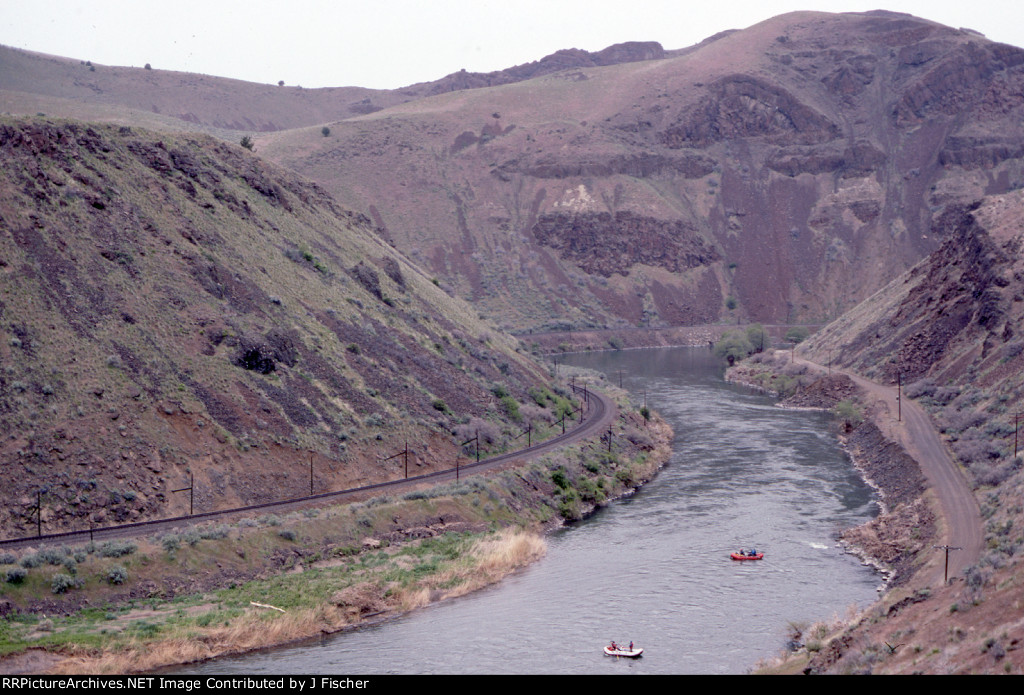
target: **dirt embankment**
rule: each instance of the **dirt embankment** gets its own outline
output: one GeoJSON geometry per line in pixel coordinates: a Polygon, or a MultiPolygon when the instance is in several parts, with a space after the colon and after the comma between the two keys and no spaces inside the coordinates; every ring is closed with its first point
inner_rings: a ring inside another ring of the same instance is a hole
{"type": "Polygon", "coordinates": [[[916,568],[921,551],[928,549],[937,536],[936,518],[923,496],[927,488],[925,479],[916,461],[897,443],[886,438],[874,421],[867,420],[841,438],[852,460],[867,482],[880,492],[882,513],[867,524],[845,531],[840,540],[855,553],[867,560],[877,564],[889,574],[891,585],[902,585],[909,581],[916,568]]]}

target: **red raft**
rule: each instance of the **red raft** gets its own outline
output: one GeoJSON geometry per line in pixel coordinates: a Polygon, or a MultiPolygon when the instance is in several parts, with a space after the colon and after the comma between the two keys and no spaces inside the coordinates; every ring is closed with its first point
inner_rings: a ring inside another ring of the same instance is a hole
{"type": "Polygon", "coordinates": [[[738,561],[757,560],[763,559],[764,555],[763,553],[757,553],[753,555],[750,555],[742,553],[735,553],[731,553],[731,558],[738,561]]]}

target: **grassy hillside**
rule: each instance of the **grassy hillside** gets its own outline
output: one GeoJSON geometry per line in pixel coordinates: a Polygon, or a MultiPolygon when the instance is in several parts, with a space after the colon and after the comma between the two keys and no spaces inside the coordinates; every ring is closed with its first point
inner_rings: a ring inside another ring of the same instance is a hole
{"type": "Polygon", "coordinates": [[[369,220],[340,207],[317,186],[269,166],[241,147],[203,136],[179,136],[39,118],[0,121],[0,421],[0,462],[5,472],[0,533],[6,536],[35,532],[37,495],[41,494],[43,532],[188,512],[188,495],[170,493],[194,479],[196,511],[308,494],[311,461],[316,492],[400,476],[400,463],[381,460],[410,443],[414,471],[452,466],[463,427],[488,423],[489,449],[501,448],[531,420],[541,425],[554,418],[544,371],[517,352],[517,343],[481,322],[467,305],[453,298],[377,236],[369,220]]]}

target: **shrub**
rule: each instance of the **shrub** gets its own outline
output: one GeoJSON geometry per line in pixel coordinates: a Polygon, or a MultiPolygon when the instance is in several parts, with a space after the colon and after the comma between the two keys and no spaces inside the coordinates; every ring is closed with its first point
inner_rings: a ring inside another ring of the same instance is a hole
{"type": "Polygon", "coordinates": [[[788,330],[785,337],[788,342],[795,343],[799,343],[807,339],[809,333],[807,329],[803,327],[793,327],[788,330]]]}
{"type": "Polygon", "coordinates": [[[931,398],[934,403],[938,405],[945,406],[959,396],[960,392],[959,388],[954,386],[949,387],[942,387],[936,388],[931,398]]]}
{"type": "Polygon", "coordinates": [[[1000,464],[996,462],[989,463],[985,462],[978,462],[971,466],[970,470],[976,484],[981,487],[995,487],[1005,482],[1015,474],[1020,468],[1019,458],[1011,462],[1000,464]]]}
{"type": "Polygon", "coordinates": [[[290,541],[295,541],[297,537],[296,533],[292,530],[288,529],[282,529],[278,531],[278,536],[285,540],[290,541]]]}
{"type": "Polygon", "coordinates": [[[15,567],[7,570],[5,579],[7,583],[14,584],[19,584],[24,580],[27,575],[27,570],[20,567],[15,567]]]}
{"type": "Polygon", "coordinates": [[[115,566],[108,571],[107,578],[108,583],[115,585],[120,585],[127,581],[128,575],[127,570],[123,567],[119,566],[115,566]]]}
{"type": "Polygon", "coordinates": [[[324,137],[328,137],[330,135],[330,131],[329,127],[325,126],[321,129],[321,132],[324,137]]]}
{"type": "Polygon", "coordinates": [[[500,431],[498,427],[492,423],[482,419],[474,417],[467,423],[456,426],[453,433],[458,437],[460,442],[469,440],[478,437],[481,445],[485,444],[490,445],[496,443],[500,436],[500,431]]]}
{"type": "Polygon", "coordinates": [[[744,333],[748,341],[751,345],[752,352],[763,352],[764,348],[770,344],[770,340],[764,328],[761,324],[756,323],[750,325],[745,329],[744,333]]]}
{"type": "Polygon", "coordinates": [[[21,558],[19,564],[24,568],[29,569],[41,566],[43,562],[37,553],[31,553],[21,558]]]}
{"type": "Polygon", "coordinates": [[[222,524],[222,525],[204,527],[198,530],[202,539],[209,540],[214,540],[227,538],[230,532],[230,527],[222,524]]]}
{"type": "Polygon", "coordinates": [[[528,390],[528,395],[533,399],[537,406],[543,407],[547,407],[548,402],[554,398],[553,394],[548,389],[540,387],[530,387],[528,390]]]}
{"type": "Polygon", "coordinates": [[[64,546],[60,546],[55,548],[43,548],[38,551],[38,556],[42,563],[53,565],[59,565],[64,564],[65,560],[70,554],[70,550],[64,546]]]}
{"type": "Polygon", "coordinates": [[[985,423],[987,419],[984,414],[973,410],[954,412],[945,417],[945,422],[948,429],[957,432],[963,432],[966,434],[968,430],[974,430],[985,423]]]}
{"type": "Polygon", "coordinates": [[[52,577],[51,587],[54,594],[62,594],[70,589],[79,588],[83,584],[81,580],[66,574],[58,573],[52,577]]]}
{"type": "Polygon", "coordinates": [[[551,477],[553,483],[563,490],[569,488],[569,481],[564,469],[560,468],[552,472],[551,477]]]}
{"type": "Polygon", "coordinates": [[[137,549],[137,545],[129,541],[108,541],[99,547],[98,552],[100,556],[110,558],[120,557],[134,553],[137,549]]]}
{"type": "Polygon", "coordinates": [[[520,422],[522,419],[519,408],[518,402],[511,396],[506,396],[500,399],[504,409],[509,418],[515,422],[520,422]]]}
{"type": "Polygon", "coordinates": [[[248,150],[253,151],[254,149],[254,144],[251,137],[248,135],[244,135],[240,141],[240,145],[248,150]]]}
{"type": "Polygon", "coordinates": [[[997,444],[981,434],[978,430],[971,430],[963,435],[960,439],[952,443],[951,448],[960,461],[970,468],[979,463],[990,463],[1000,458],[1001,452],[997,444]]]}
{"type": "Polygon", "coordinates": [[[933,379],[927,377],[903,386],[903,393],[906,397],[914,399],[925,397],[930,397],[934,394],[936,387],[933,379]]]}
{"type": "Polygon", "coordinates": [[[724,358],[731,364],[738,360],[743,359],[754,352],[754,348],[745,334],[739,331],[727,331],[718,342],[714,345],[714,354],[720,358],[724,358]]]}

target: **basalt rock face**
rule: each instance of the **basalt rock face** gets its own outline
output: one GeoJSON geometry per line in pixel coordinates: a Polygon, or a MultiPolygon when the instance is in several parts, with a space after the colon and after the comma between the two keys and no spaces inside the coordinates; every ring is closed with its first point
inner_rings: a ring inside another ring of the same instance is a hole
{"type": "Polygon", "coordinates": [[[615,273],[627,275],[630,267],[639,264],[660,267],[675,273],[712,264],[720,258],[716,250],[699,236],[694,228],[689,228],[682,222],[640,216],[627,210],[613,214],[607,212],[575,215],[559,213],[542,216],[531,230],[537,242],[542,246],[558,250],[561,259],[576,264],[588,273],[608,277],[615,273]]]}
{"type": "Polygon", "coordinates": [[[284,136],[268,154],[318,180],[356,208],[372,200],[377,222],[389,238],[495,319],[514,329],[566,322],[582,325],[671,324],[684,314],[695,320],[817,321],[837,316],[937,248],[950,227],[931,223],[942,210],[1024,185],[1024,50],[906,15],[874,12],[850,14],[796,13],[716,37],[688,50],[612,67],[577,66],[511,85],[420,103],[422,108],[384,111],[360,122],[332,127],[332,139],[318,152],[293,158],[284,136]],[[702,303],[683,313],[667,309],[666,291],[681,301],[702,303]]]}
{"type": "Polygon", "coordinates": [[[996,383],[1017,370],[1011,366],[1021,350],[1019,337],[1024,314],[1020,304],[1024,296],[1024,271],[1018,257],[1024,241],[1017,219],[1024,213],[1024,199],[1019,191],[963,205],[951,206],[936,217],[931,232],[945,240],[939,248],[865,304],[824,331],[814,344],[835,343],[837,361],[884,381],[909,383],[928,378],[938,383],[996,383]]]}

